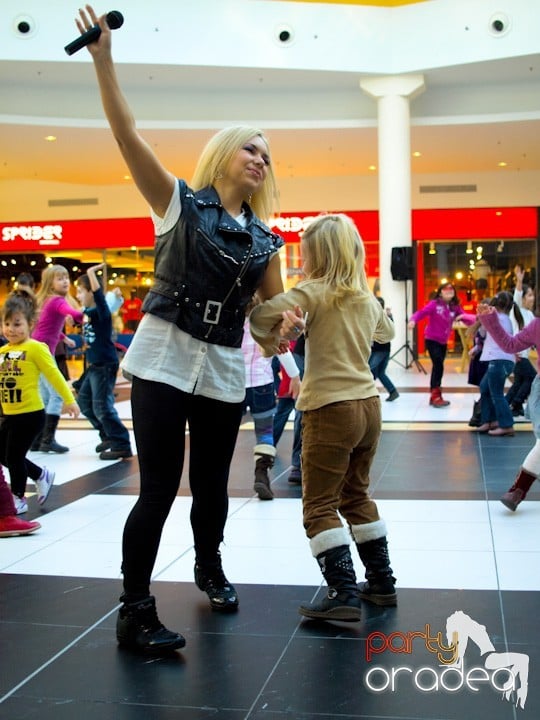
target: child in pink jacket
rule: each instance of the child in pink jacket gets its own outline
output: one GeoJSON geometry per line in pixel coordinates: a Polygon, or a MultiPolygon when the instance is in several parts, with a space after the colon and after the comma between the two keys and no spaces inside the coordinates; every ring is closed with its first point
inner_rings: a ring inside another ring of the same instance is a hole
{"type": "MultiPolygon", "coordinates": [[[[511,487],[500,499],[503,504],[512,511],[516,510],[518,506],[526,496],[532,485],[540,474],[540,381],[538,373],[533,382],[528,401],[529,413],[536,441],[534,446],[525,457],[511,487]]],[[[478,317],[499,346],[508,353],[517,353],[533,346],[540,347],[540,318],[537,317],[514,336],[504,330],[494,307],[478,306],[478,317]]]]}

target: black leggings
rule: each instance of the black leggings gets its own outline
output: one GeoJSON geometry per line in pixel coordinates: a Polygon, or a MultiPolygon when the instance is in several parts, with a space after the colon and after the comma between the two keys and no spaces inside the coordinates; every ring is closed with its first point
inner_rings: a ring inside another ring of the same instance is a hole
{"type": "Polygon", "coordinates": [[[425,344],[431,360],[432,362],[432,369],[430,381],[430,385],[431,389],[438,388],[441,386],[444,368],[444,361],[446,356],[447,348],[447,344],[442,344],[433,340],[426,339],[425,344]]]}
{"type": "Polygon", "coordinates": [[[35,481],[41,476],[42,468],[25,457],[35,437],[43,428],[45,420],[45,414],[44,410],[33,411],[33,412],[4,416],[0,425],[0,463],[9,469],[12,493],[20,498],[24,496],[28,477],[35,481]]]}
{"type": "Polygon", "coordinates": [[[123,562],[124,588],[127,595],[145,596],[149,594],[150,580],[159,546],[162,530],[179,487],[184,462],[186,421],[189,425],[189,443],[190,455],[189,480],[192,497],[191,520],[197,561],[203,564],[214,561],[222,541],[228,509],[227,487],[230,467],[242,414],[242,403],[228,403],[183,392],[165,384],[133,378],[131,398],[133,423],[140,470],[140,495],[126,522],[123,537],[123,562]]]}

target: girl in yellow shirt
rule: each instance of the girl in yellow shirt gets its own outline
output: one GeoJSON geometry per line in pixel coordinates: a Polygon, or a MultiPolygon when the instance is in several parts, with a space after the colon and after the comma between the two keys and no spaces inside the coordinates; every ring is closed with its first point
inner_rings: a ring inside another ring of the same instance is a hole
{"type": "Polygon", "coordinates": [[[29,337],[36,318],[37,306],[34,294],[22,289],[13,292],[9,295],[3,308],[2,319],[3,334],[9,343],[0,348],[0,403],[4,417],[0,426],[0,463],[6,466],[9,471],[14,502],[17,514],[25,513],[28,508],[25,496],[27,476],[35,482],[40,506],[45,502],[54,480],[54,473],[37,465],[25,457],[34,438],[43,427],[45,418],[44,404],[39,392],[38,385],[40,373],[47,379],[62,397],[67,414],[76,418],[79,414],[79,408],[69,387],[61,374],[47,345],[29,337]]]}

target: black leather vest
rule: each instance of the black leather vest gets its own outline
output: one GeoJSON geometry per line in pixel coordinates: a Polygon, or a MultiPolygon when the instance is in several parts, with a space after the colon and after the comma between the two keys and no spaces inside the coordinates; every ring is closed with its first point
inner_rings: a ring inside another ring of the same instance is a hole
{"type": "Polygon", "coordinates": [[[224,209],[214,188],[209,187],[197,192],[192,191],[183,180],[179,180],[182,211],[179,220],[171,230],[156,238],[154,284],[144,300],[142,310],[174,324],[192,336],[210,343],[231,347],[241,347],[246,307],[262,280],[270,258],[283,244],[283,239],[274,233],[255,216],[246,204],[243,208],[248,220],[246,228],[237,223],[224,209]]]}

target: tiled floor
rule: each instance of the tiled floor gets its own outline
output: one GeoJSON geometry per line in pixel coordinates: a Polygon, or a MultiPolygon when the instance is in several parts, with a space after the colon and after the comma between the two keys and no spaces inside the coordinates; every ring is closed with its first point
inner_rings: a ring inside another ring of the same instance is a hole
{"type": "MultiPolygon", "coordinates": [[[[299,604],[322,592],[321,575],[311,555],[302,529],[300,489],[287,483],[292,431],[289,427],[280,443],[273,475],[274,502],[261,502],[251,494],[253,430],[248,422],[241,431],[230,483],[231,504],[223,553],[225,570],[240,592],[240,612],[224,617],[210,611],[206,598],[193,583],[193,552],[189,518],[190,499],[185,478],[166,525],[155,570],[153,589],[163,622],[187,636],[186,649],[168,657],[148,659],[117,649],[114,626],[120,591],[120,535],[138,488],[138,460],[113,463],[99,461],[94,451],[97,435],[82,422],[63,421],[57,437],[72,449],[64,456],[33,454],[33,458],[55,468],[58,477],[45,508],[39,511],[29,483],[29,518],[39,517],[43,528],[33,536],[0,540],[0,637],[2,652],[0,679],[0,717],[4,720],[147,720],[222,718],[226,720],[402,718],[471,720],[540,717],[540,640],[538,628],[540,605],[540,491],[536,487],[514,515],[497,502],[534,440],[528,422],[520,420],[515,437],[494,438],[473,434],[467,424],[476,394],[450,361],[445,378],[445,393],[452,404],[444,410],[428,407],[427,378],[415,366],[407,370],[392,362],[389,371],[402,395],[395,403],[383,403],[384,430],[372,474],[373,492],[388,526],[392,564],[398,580],[398,608],[365,607],[361,623],[305,623],[296,612],[299,604]],[[471,631],[461,671],[445,665],[446,624],[449,617],[465,618],[471,631]],[[511,664],[514,673],[528,661],[530,682],[525,699],[522,672],[519,693],[502,690],[511,664]]],[[[117,405],[129,425],[129,401],[117,405]]]]}

